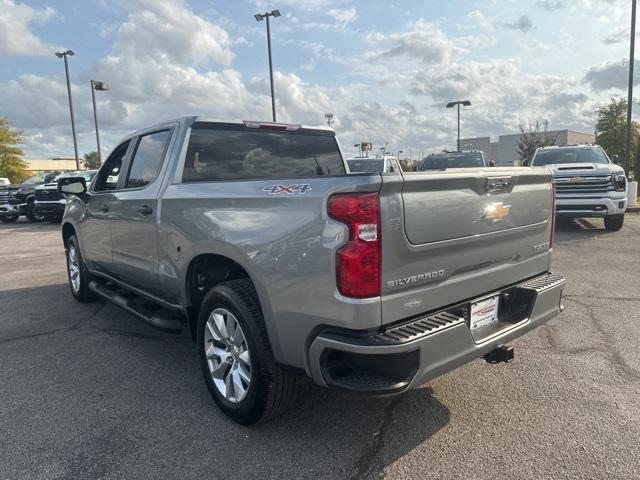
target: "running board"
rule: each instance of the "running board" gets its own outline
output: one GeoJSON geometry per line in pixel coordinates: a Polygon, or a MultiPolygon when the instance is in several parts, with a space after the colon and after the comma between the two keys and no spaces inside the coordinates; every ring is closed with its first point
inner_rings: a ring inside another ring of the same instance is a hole
{"type": "Polygon", "coordinates": [[[181,332],[182,326],[182,322],[166,310],[112,283],[107,284],[103,284],[94,280],[89,283],[89,287],[92,291],[136,317],[152,327],[165,332],[177,334],[181,332]]]}

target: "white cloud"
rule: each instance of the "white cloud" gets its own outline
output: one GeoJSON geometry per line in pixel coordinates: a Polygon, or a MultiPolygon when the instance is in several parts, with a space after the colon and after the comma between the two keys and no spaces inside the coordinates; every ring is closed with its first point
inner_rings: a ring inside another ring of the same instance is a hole
{"type": "Polygon", "coordinates": [[[350,9],[331,9],[326,12],[336,20],[336,26],[340,29],[344,29],[350,23],[354,21],[357,17],[356,11],[355,7],[350,9]]]}
{"type": "Polygon", "coordinates": [[[467,53],[466,49],[461,46],[459,42],[449,37],[439,28],[435,25],[421,19],[409,25],[408,31],[388,34],[377,32],[369,32],[364,39],[369,43],[386,47],[378,50],[367,52],[364,56],[370,60],[380,60],[393,57],[406,57],[419,60],[426,64],[448,63],[453,55],[467,53]]]}
{"type": "Polygon", "coordinates": [[[0,0],[0,55],[27,55],[40,56],[49,55],[58,48],[44,42],[30,30],[29,25],[35,23],[45,23],[56,15],[56,11],[51,6],[40,9],[33,8],[23,3],[17,3],[13,0],[0,0]]]}

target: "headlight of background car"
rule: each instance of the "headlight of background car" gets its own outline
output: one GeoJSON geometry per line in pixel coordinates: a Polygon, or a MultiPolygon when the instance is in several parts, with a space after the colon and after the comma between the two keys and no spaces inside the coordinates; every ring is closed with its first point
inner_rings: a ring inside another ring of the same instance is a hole
{"type": "Polygon", "coordinates": [[[613,175],[613,181],[616,191],[624,191],[626,188],[626,177],[623,173],[619,175],[613,175]]]}

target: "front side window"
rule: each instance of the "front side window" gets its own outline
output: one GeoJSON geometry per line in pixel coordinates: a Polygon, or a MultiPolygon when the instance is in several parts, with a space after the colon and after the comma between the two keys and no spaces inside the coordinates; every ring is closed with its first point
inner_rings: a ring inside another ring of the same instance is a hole
{"type": "Polygon", "coordinates": [[[135,151],[125,186],[125,188],[141,188],[153,182],[157,177],[161,168],[167,143],[170,137],[171,130],[163,130],[141,136],[135,151]]]}
{"type": "Polygon", "coordinates": [[[581,148],[563,148],[544,150],[539,150],[533,161],[532,166],[542,166],[558,164],[595,163],[598,164],[605,164],[610,163],[602,150],[597,147],[583,147],[581,148]]]}
{"type": "Polygon", "coordinates": [[[99,173],[95,185],[94,190],[95,192],[116,190],[121,168],[129,145],[129,141],[126,141],[115,149],[106,161],[99,173]]]}
{"type": "Polygon", "coordinates": [[[344,174],[345,170],[336,140],[333,136],[299,132],[290,133],[223,129],[206,127],[192,129],[186,156],[182,182],[197,182],[307,177],[344,174]]]}

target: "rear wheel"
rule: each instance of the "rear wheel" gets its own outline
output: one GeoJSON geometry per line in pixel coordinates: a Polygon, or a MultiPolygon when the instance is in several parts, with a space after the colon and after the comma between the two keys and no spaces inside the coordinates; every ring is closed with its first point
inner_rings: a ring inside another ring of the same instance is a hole
{"type": "Polygon", "coordinates": [[[18,215],[8,215],[4,216],[0,216],[0,222],[5,223],[13,223],[17,221],[19,217],[18,215]]]}
{"type": "Polygon", "coordinates": [[[249,425],[272,418],[289,408],[295,400],[306,379],[283,369],[275,363],[255,290],[248,279],[240,279],[221,283],[207,293],[200,308],[197,331],[197,342],[202,370],[208,390],[219,407],[225,414],[240,424],[249,425]]]}
{"type": "Polygon", "coordinates": [[[604,221],[606,230],[611,231],[619,231],[623,227],[624,219],[624,213],[619,215],[605,216],[604,221]]]}
{"type": "Polygon", "coordinates": [[[66,248],[67,268],[69,283],[72,294],[79,301],[85,303],[97,300],[97,296],[89,287],[90,277],[83,260],[78,246],[77,237],[73,235],[68,239],[66,248]]]}
{"type": "Polygon", "coordinates": [[[35,206],[35,202],[34,200],[30,200],[27,205],[26,213],[26,217],[30,223],[38,223],[43,221],[44,217],[36,212],[35,206]]]}

